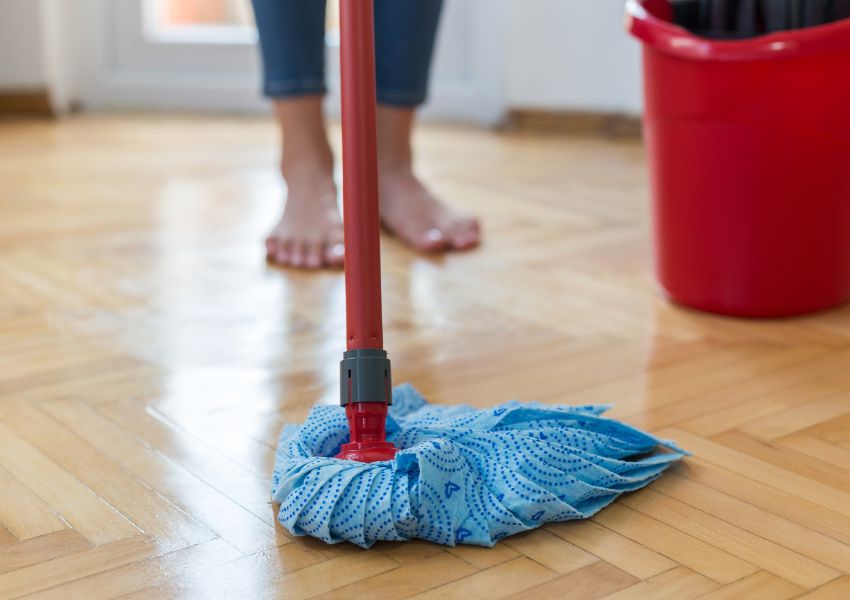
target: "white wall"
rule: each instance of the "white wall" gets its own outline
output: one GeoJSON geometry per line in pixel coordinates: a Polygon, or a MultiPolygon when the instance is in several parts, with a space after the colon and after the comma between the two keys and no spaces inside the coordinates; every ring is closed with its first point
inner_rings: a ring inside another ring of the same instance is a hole
{"type": "MultiPolygon", "coordinates": [[[[140,0],[74,0],[75,8],[72,23],[78,33],[77,80],[82,107],[96,110],[101,108],[166,109],[254,112],[268,110],[268,103],[259,97],[259,68],[256,48],[247,44],[196,43],[192,44],[153,41],[143,33],[140,0]]],[[[449,0],[441,26],[439,46],[433,71],[430,100],[425,115],[436,119],[490,123],[499,122],[504,112],[503,57],[505,17],[503,11],[505,0],[449,0]]],[[[330,90],[328,110],[335,111],[337,91],[337,50],[329,49],[327,77],[330,90]]]]}
{"type": "MultiPolygon", "coordinates": [[[[444,24],[433,92],[444,97],[449,106],[443,113],[466,114],[455,105],[468,106],[470,94],[464,90],[464,77],[471,69],[481,81],[492,106],[483,111],[490,122],[500,107],[638,113],[642,112],[639,46],[623,30],[623,0],[449,0],[448,19],[444,24]],[[481,50],[457,52],[458,40],[478,40],[482,31],[493,31],[492,40],[472,44],[481,50]],[[484,17],[469,21],[475,5],[485,6],[484,17]]],[[[98,89],[81,74],[91,70],[97,60],[88,60],[83,48],[95,50],[103,36],[89,23],[80,23],[80,14],[93,21],[85,8],[99,4],[102,0],[0,0],[0,89],[49,89],[55,106],[61,109],[70,98],[81,97],[90,106],[123,104],[119,93],[113,101],[96,102],[73,88],[84,85],[90,97],[98,89]]],[[[246,100],[232,103],[235,109],[261,105],[256,99],[256,74],[242,73],[246,83],[239,83],[239,92],[246,100]]],[[[153,86],[157,98],[176,100],[179,96],[162,93],[153,86]]],[[[227,94],[212,95],[220,104],[228,102],[227,94]]],[[[153,70],[146,64],[143,74],[150,79],[153,70]]],[[[111,7],[120,5],[112,0],[105,0],[111,7]]],[[[189,104],[199,94],[189,94],[189,104]]]]}
{"type": "Polygon", "coordinates": [[[0,89],[19,91],[48,91],[54,110],[61,111],[66,108],[73,94],[74,73],[71,34],[68,30],[67,13],[69,9],[67,0],[0,0],[0,89]]]}
{"type": "Polygon", "coordinates": [[[43,66],[54,110],[62,112],[68,109],[72,102],[78,99],[78,88],[80,84],[77,46],[78,40],[73,29],[72,13],[77,0],[38,0],[41,6],[41,12],[43,59],[43,66]]]}
{"type": "Polygon", "coordinates": [[[0,0],[0,89],[35,90],[47,87],[48,80],[45,68],[42,41],[42,19],[40,3],[36,0],[0,0]]]}
{"type": "Polygon", "coordinates": [[[581,110],[638,114],[642,109],[641,76],[639,45],[624,32],[624,0],[508,0],[505,85],[508,105],[514,108],[536,108],[560,110],[581,110]]]}

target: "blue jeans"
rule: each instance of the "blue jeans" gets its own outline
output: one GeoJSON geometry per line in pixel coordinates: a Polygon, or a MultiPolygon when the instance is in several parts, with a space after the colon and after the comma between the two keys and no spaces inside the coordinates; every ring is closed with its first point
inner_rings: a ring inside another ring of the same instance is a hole
{"type": "MultiPolygon", "coordinates": [[[[264,70],[263,91],[267,97],[277,99],[307,95],[324,94],[326,90],[324,73],[326,0],[252,0],[259,33],[264,70]]],[[[421,104],[426,100],[430,67],[436,33],[442,6],[442,0],[375,0],[375,19],[377,96],[379,103],[412,108],[421,104]]]]}

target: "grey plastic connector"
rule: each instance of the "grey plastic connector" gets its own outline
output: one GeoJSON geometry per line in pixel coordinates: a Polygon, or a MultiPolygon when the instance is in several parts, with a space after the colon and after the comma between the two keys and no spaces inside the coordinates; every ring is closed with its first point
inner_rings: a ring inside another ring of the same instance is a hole
{"type": "Polygon", "coordinates": [[[384,403],[388,405],[392,405],[392,394],[391,363],[385,350],[365,349],[367,350],[351,350],[344,353],[340,366],[340,391],[341,405],[345,406],[350,403],[384,403]]]}

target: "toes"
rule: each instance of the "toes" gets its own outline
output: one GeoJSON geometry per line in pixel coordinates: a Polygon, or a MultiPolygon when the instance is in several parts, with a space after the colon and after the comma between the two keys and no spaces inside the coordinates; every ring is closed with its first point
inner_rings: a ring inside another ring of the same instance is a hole
{"type": "Polygon", "coordinates": [[[476,246],[480,241],[480,232],[477,220],[457,214],[447,207],[435,197],[412,175],[408,173],[401,176],[384,173],[381,180],[381,216],[385,228],[415,249],[424,252],[437,252],[454,249],[466,249],[476,246]]]}
{"type": "Polygon", "coordinates": [[[292,263],[292,254],[285,247],[281,246],[275,255],[275,262],[280,265],[287,267],[292,263]]]}
{"type": "Polygon", "coordinates": [[[317,269],[323,266],[324,262],[324,244],[317,242],[308,242],[304,244],[304,258],[303,267],[309,269],[317,269]]]}
{"type": "Polygon", "coordinates": [[[266,254],[267,259],[273,262],[277,262],[277,256],[280,250],[286,243],[286,239],[276,236],[273,233],[265,240],[266,254]]]}
{"type": "Polygon", "coordinates": [[[305,241],[294,241],[292,244],[292,251],[288,262],[289,266],[297,268],[314,270],[322,267],[324,263],[324,246],[321,242],[305,241]]]}
{"type": "Polygon", "coordinates": [[[392,224],[385,221],[385,226],[390,232],[415,249],[424,252],[437,252],[445,250],[450,247],[448,238],[443,228],[435,225],[430,227],[418,229],[412,228],[408,225],[404,227],[394,227],[392,224]]]}
{"type": "Polygon", "coordinates": [[[289,265],[291,258],[291,244],[287,241],[281,241],[276,244],[276,248],[273,257],[274,262],[281,265],[289,265]]]}
{"type": "Polygon", "coordinates": [[[334,267],[342,266],[344,258],[344,249],[341,241],[329,242],[318,242],[298,240],[283,240],[270,238],[267,242],[267,257],[271,262],[283,266],[302,269],[319,269],[325,266],[334,267]]]}
{"type": "Polygon", "coordinates": [[[306,244],[298,241],[291,242],[291,252],[289,261],[286,264],[293,267],[300,268],[304,268],[306,265],[306,244]]]}
{"type": "Polygon", "coordinates": [[[291,241],[284,236],[280,235],[275,229],[267,238],[265,242],[266,250],[266,256],[267,260],[275,264],[286,265],[289,263],[291,253],[290,246],[291,241]]]}
{"type": "Polygon", "coordinates": [[[434,252],[446,249],[449,243],[446,233],[440,228],[433,227],[416,234],[412,237],[413,245],[420,250],[428,252],[434,252]]]}
{"type": "Polygon", "coordinates": [[[325,252],[324,259],[326,264],[331,267],[341,267],[344,263],[344,249],[343,242],[329,242],[325,247],[325,252]]]}
{"type": "Polygon", "coordinates": [[[479,222],[475,219],[459,219],[452,227],[449,233],[449,237],[452,248],[460,250],[468,249],[477,246],[480,242],[481,238],[479,222]]]}
{"type": "Polygon", "coordinates": [[[332,177],[317,178],[308,173],[299,182],[290,182],[289,191],[282,217],[268,235],[266,241],[266,253],[269,261],[283,266],[300,269],[319,269],[328,264],[339,264],[340,258],[335,251],[328,252],[328,241],[341,241],[343,237],[343,228],[336,202],[335,186],[332,177]]]}

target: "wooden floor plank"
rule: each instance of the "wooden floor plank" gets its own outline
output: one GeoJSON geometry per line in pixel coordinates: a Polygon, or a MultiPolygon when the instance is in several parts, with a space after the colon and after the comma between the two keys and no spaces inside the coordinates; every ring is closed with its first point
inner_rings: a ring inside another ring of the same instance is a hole
{"type": "Polygon", "coordinates": [[[666,405],[680,399],[680,395],[689,389],[693,392],[702,389],[695,378],[699,378],[704,384],[707,380],[713,385],[723,386],[723,382],[707,377],[709,373],[725,372],[726,367],[740,369],[742,364],[766,360],[765,355],[769,355],[767,360],[774,360],[773,355],[777,351],[763,345],[747,345],[733,349],[735,351],[723,350],[683,363],[677,363],[652,371],[650,379],[643,372],[633,377],[610,382],[606,381],[572,395],[579,403],[586,404],[604,403],[609,402],[615,404],[610,415],[622,417],[647,407],[647,399],[654,406],[666,405]]]}
{"type": "Polygon", "coordinates": [[[166,598],[180,596],[189,598],[202,597],[208,595],[220,598],[254,597],[259,598],[273,597],[283,594],[294,594],[299,597],[306,597],[305,589],[311,590],[313,595],[341,586],[357,578],[352,576],[354,566],[359,568],[361,576],[366,577],[397,567],[396,563],[382,556],[376,556],[374,561],[367,561],[362,553],[348,553],[329,559],[295,544],[289,544],[272,551],[266,551],[239,557],[221,564],[202,565],[190,558],[185,569],[176,576],[164,577],[162,582],[154,582],[124,596],[128,598],[166,598]],[[302,572],[307,581],[297,584],[300,579],[290,580],[285,577],[302,572]]]}
{"type": "Polygon", "coordinates": [[[89,575],[105,571],[152,557],[163,552],[149,536],[135,536],[118,541],[18,569],[0,575],[0,599],[5,600],[33,593],[83,578],[89,575]]]}
{"type": "Polygon", "coordinates": [[[375,595],[383,600],[399,600],[445,584],[465,578],[477,572],[471,565],[449,553],[443,553],[376,575],[313,597],[311,600],[347,600],[375,595]]]}
{"type": "Polygon", "coordinates": [[[25,406],[6,416],[6,421],[40,451],[103,498],[113,506],[120,506],[122,514],[149,535],[154,536],[171,550],[179,549],[212,539],[215,535],[194,518],[166,500],[161,495],[130,475],[119,463],[99,453],[77,433],[63,426],[38,408],[25,406]]]}
{"type": "Polygon", "coordinates": [[[447,548],[421,540],[413,540],[406,542],[387,543],[381,545],[381,552],[399,564],[405,565],[419,561],[425,560],[438,554],[448,553],[447,548]]]}
{"type": "Polygon", "coordinates": [[[3,546],[0,546],[0,574],[16,570],[28,566],[48,561],[93,548],[91,543],[74,530],[68,529],[63,530],[3,546]]]}
{"type": "Polygon", "coordinates": [[[606,596],[637,583],[636,578],[603,561],[597,561],[586,566],[556,578],[531,589],[523,591],[509,598],[513,600],[560,600],[566,598],[573,600],[595,600],[606,596]]]}
{"type": "Polygon", "coordinates": [[[811,435],[802,432],[789,435],[778,440],[779,445],[814,458],[838,468],[846,471],[850,471],[850,449],[837,445],[829,443],[811,435]]]}
{"type": "Polygon", "coordinates": [[[684,567],[678,567],[604,597],[608,600],[687,600],[700,597],[718,588],[719,584],[707,578],[684,567]]]}
{"type": "MultiPolygon", "coordinates": [[[[304,419],[313,405],[338,402],[338,363],[345,341],[344,282],[342,272],[307,273],[266,264],[262,239],[279,217],[285,190],[278,173],[279,134],[268,118],[113,114],[76,116],[49,122],[0,122],[0,574],[0,599],[30,594],[35,598],[356,598],[668,598],[848,598],[850,523],[850,305],[806,317],[776,320],[733,319],[685,309],[662,298],[652,270],[651,201],[643,147],[633,142],[528,134],[429,124],[417,129],[417,168],[433,190],[457,209],[481,217],[484,245],[471,252],[421,256],[390,235],[382,239],[384,333],[397,381],[411,380],[432,402],[484,407],[513,398],[556,404],[612,403],[609,415],[677,441],[694,454],[643,491],[625,497],[588,521],[551,524],[488,547],[447,548],[421,541],[377,545],[370,550],[290,535],[277,522],[268,482],[281,426],[304,419]]],[[[339,128],[331,124],[331,144],[338,155],[339,128]]]]}
{"type": "Polygon", "coordinates": [[[49,414],[68,427],[74,427],[92,446],[103,454],[116,453],[121,456],[121,465],[145,484],[156,490],[181,509],[198,520],[209,529],[245,553],[250,554],[263,548],[276,544],[274,527],[251,513],[155,450],[145,445],[92,408],[78,402],[61,401],[48,403],[44,408],[49,414]]]}
{"type": "Polygon", "coordinates": [[[727,552],[779,577],[784,578],[806,589],[817,587],[839,576],[839,572],[813,559],[735,526],[724,520],[671,497],[666,497],[651,488],[624,498],[623,504],[727,552]]]}
{"type": "Polygon", "coordinates": [[[850,576],[845,576],[823,586],[799,597],[800,600],[839,600],[850,596],[850,576]]]}
{"type": "Polygon", "coordinates": [[[147,412],[143,406],[127,401],[103,404],[98,406],[99,411],[119,425],[130,434],[135,436],[190,472],[195,476],[217,489],[259,518],[263,519],[270,524],[274,523],[273,515],[269,509],[268,481],[258,476],[197,441],[147,412]]]}
{"type": "Polygon", "coordinates": [[[784,489],[770,486],[703,460],[694,456],[683,471],[689,478],[704,484],[734,498],[759,507],[770,513],[786,518],[812,530],[834,539],[845,545],[850,545],[850,518],[791,492],[794,488],[790,486],[784,489]]]}
{"type": "Polygon", "coordinates": [[[773,542],[835,569],[844,570],[850,563],[850,546],[792,520],[772,513],[764,507],[738,499],[678,474],[670,474],[653,486],[653,490],[666,494],[681,501],[687,506],[698,509],[737,526],[762,538],[773,542]]]}
{"type": "Polygon", "coordinates": [[[686,533],[623,505],[619,504],[608,507],[594,517],[595,521],[637,542],[669,557],[695,572],[700,573],[720,583],[728,583],[751,574],[757,570],[753,565],[709,543],[700,540],[686,533]]]}
{"type": "Polygon", "coordinates": [[[850,495],[826,484],[814,480],[716,442],[701,438],[677,429],[667,429],[657,432],[661,436],[676,439],[695,454],[708,461],[780,490],[786,490],[795,495],[816,505],[825,507],[844,516],[850,516],[850,495]]]}
{"type": "Polygon", "coordinates": [[[735,386],[753,380],[765,373],[778,372],[791,368],[814,357],[823,355],[823,348],[815,346],[801,346],[773,352],[760,352],[752,358],[741,356],[737,364],[729,365],[721,370],[722,376],[716,370],[709,367],[706,371],[662,388],[657,388],[654,376],[650,378],[650,388],[646,391],[651,399],[651,408],[645,402],[635,401],[631,403],[618,402],[612,415],[620,418],[635,415],[631,420],[635,425],[649,429],[656,429],[678,420],[679,415],[676,409],[689,399],[692,406],[706,406],[701,399],[708,393],[714,396],[724,394],[729,398],[735,398],[735,386]]]}
{"type": "Polygon", "coordinates": [[[604,527],[592,521],[547,524],[547,530],[639,579],[646,579],[673,568],[676,564],[673,560],[610,529],[604,527]]]}
{"type": "Polygon", "coordinates": [[[507,545],[498,544],[493,548],[487,548],[476,546],[458,546],[447,550],[452,554],[460,558],[478,569],[486,569],[512,560],[522,555],[507,545]]]}
{"type": "Polygon", "coordinates": [[[116,542],[140,534],[141,530],[114,508],[71,475],[33,447],[22,440],[0,422],[0,456],[15,456],[15,462],[4,462],[4,467],[31,489],[76,529],[88,539],[97,544],[116,542]]]}
{"type": "Polygon", "coordinates": [[[803,381],[796,384],[786,381],[784,376],[780,374],[780,388],[750,399],[737,396],[730,389],[730,398],[737,400],[726,406],[710,404],[702,404],[703,415],[684,423],[680,427],[697,434],[709,437],[744,426],[746,423],[783,414],[790,409],[797,409],[813,401],[825,398],[850,390],[850,375],[845,368],[850,360],[850,354],[842,352],[819,360],[799,376],[803,381]]]}
{"type": "Polygon", "coordinates": [[[519,535],[507,540],[505,544],[519,553],[560,574],[568,573],[596,562],[598,558],[559,537],[544,530],[540,530],[519,535]]]}
{"type": "MultiPolygon", "coordinates": [[[[702,392],[697,396],[684,399],[673,404],[639,413],[642,420],[634,422],[645,427],[656,428],[675,425],[696,433],[710,436],[735,427],[736,419],[729,414],[743,415],[737,418],[742,421],[753,417],[753,406],[761,399],[844,370],[850,358],[850,353],[835,353],[833,349],[821,347],[805,347],[799,361],[793,360],[788,364],[780,364],[777,368],[756,373],[728,387],[702,392]]],[[[778,403],[761,402],[762,410],[772,410],[778,403]]]]}
{"type": "Polygon", "coordinates": [[[18,540],[25,540],[55,533],[67,528],[67,524],[40,498],[0,466],[0,487],[3,491],[0,506],[0,524],[8,529],[18,540]]]}
{"type": "Polygon", "coordinates": [[[850,440],[850,415],[844,415],[819,424],[806,430],[807,433],[826,442],[846,447],[850,440]]]}
{"type": "Polygon", "coordinates": [[[699,600],[737,600],[743,598],[750,600],[784,600],[797,597],[805,590],[781,578],[766,572],[758,572],[752,575],[702,596],[699,600]]]}
{"type": "Polygon", "coordinates": [[[484,570],[460,580],[434,588],[428,591],[412,596],[418,600],[460,598],[505,598],[523,591],[531,589],[547,581],[556,577],[556,573],[524,557],[519,557],[510,561],[484,570]]]}
{"type": "Polygon", "coordinates": [[[0,547],[1,547],[17,543],[18,541],[16,537],[7,529],[4,526],[0,525],[0,547]]]}
{"type": "Polygon", "coordinates": [[[225,541],[216,539],[187,548],[114,568],[101,571],[27,596],[28,600],[65,600],[69,598],[79,598],[89,600],[105,600],[124,596],[155,587],[171,580],[188,578],[190,569],[206,569],[213,565],[223,564],[239,558],[240,553],[225,541]]]}
{"type": "Polygon", "coordinates": [[[785,436],[801,430],[850,413],[850,393],[843,393],[813,402],[808,402],[804,406],[775,415],[747,423],[738,428],[743,432],[753,437],[764,440],[770,440],[785,436]]]}
{"type": "Polygon", "coordinates": [[[779,467],[790,473],[804,477],[834,489],[841,493],[850,495],[850,471],[841,467],[833,465],[802,453],[796,452],[772,441],[767,442],[754,438],[743,432],[735,430],[721,434],[711,439],[729,448],[744,452],[750,456],[779,467]]]}

